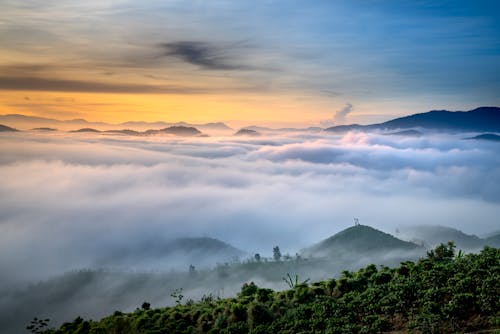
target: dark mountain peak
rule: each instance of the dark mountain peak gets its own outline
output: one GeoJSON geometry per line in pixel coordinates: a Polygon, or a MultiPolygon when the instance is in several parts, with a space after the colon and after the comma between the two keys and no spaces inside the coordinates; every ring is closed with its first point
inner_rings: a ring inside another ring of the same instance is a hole
{"type": "Polygon", "coordinates": [[[107,133],[118,134],[127,135],[131,136],[135,136],[140,135],[140,132],[134,130],[128,129],[124,129],[120,130],[111,130],[103,131],[107,133]]]}
{"type": "Polygon", "coordinates": [[[56,128],[44,127],[39,127],[31,129],[34,131],[44,131],[48,132],[57,131],[57,129],[56,128]]]}
{"type": "Polygon", "coordinates": [[[189,137],[190,136],[201,136],[202,132],[197,129],[198,128],[179,125],[174,125],[158,130],[148,130],[143,133],[146,135],[171,134],[172,135],[189,137]]]}
{"type": "Polygon", "coordinates": [[[242,128],[244,129],[241,129],[234,134],[236,136],[258,136],[261,134],[258,131],[250,129],[242,128]]]}
{"type": "Polygon", "coordinates": [[[16,129],[5,125],[0,124],[0,132],[15,132],[20,131],[16,129]]]}
{"type": "Polygon", "coordinates": [[[165,133],[183,136],[195,136],[203,134],[199,130],[194,127],[185,126],[181,125],[176,125],[178,126],[171,126],[160,130],[160,131],[165,133]]]}
{"type": "Polygon", "coordinates": [[[484,107],[479,107],[474,109],[468,112],[475,113],[498,113],[500,112],[500,108],[499,107],[487,106],[482,106],[484,107]]]}
{"type": "Polygon", "coordinates": [[[73,130],[69,132],[78,133],[100,133],[101,131],[96,129],[90,128],[80,128],[82,129],[74,130],[73,130]]]}
{"type": "Polygon", "coordinates": [[[337,133],[342,133],[354,130],[366,131],[375,130],[392,130],[417,128],[441,131],[448,131],[457,132],[461,131],[468,132],[500,132],[500,108],[496,107],[481,107],[468,111],[458,111],[434,110],[427,112],[414,114],[393,119],[383,123],[368,125],[359,125],[355,124],[336,126],[325,129],[327,131],[337,133]]]}

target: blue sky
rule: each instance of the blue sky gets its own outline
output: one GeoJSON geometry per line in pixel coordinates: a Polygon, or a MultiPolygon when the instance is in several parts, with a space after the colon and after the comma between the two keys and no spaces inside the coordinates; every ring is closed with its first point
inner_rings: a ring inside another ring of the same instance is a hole
{"type": "MultiPolygon", "coordinates": [[[[191,94],[225,96],[234,103],[227,110],[245,103],[256,104],[252,110],[258,109],[257,96],[279,110],[280,102],[296,101],[296,107],[288,109],[299,119],[298,113],[305,113],[309,122],[316,117],[319,122],[349,103],[353,105],[351,121],[365,122],[382,120],[398,115],[437,109],[466,110],[482,105],[500,105],[500,4],[495,1],[276,1],[88,1],[84,3],[55,0],[51,1],[0,1],[0,53],[0,69],[9,80],[0,80],[0,91],[21,90],[24,79],[30,91],[63,90],[60,86],[75,78],[86,83],[72,86],[73,93],[86,92],[93,83],[105,81],[107,85],[95,85],[95,90],[124,90],[127,94],[162,91],[157,85],[171,85],[176,89],[167,89],[165,93],[182,91],[191,94]]],[[[250,117],[251,109],[241,114],[233,112],[226,118],[258,121],[263,115],[250,117]]]]}

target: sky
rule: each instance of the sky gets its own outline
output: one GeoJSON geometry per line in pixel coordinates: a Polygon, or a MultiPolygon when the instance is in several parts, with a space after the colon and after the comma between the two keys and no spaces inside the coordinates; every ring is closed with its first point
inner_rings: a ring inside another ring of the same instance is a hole
{"type": "Polygon", "coordinates": [[[30,1],[0,0],[0,114],[16,113],[63,119],[83,118],[88,120],[115,123],[133,120],[202,122],[223,121],[234,127],[254,124],[270,126],[321,125],[380,122],[398,116],[435,109],[469,110],[479,106],[499,106],[500,102],[500,6],[497,1],[380,1],[376,0],[356,1],[174,1],[91,0],[87,1],[30,1]]]}

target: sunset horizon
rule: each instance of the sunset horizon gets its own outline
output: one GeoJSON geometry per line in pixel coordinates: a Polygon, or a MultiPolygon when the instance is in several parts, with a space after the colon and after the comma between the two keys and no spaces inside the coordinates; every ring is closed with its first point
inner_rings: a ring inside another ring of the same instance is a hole
{"type": "Polygon", "coordinates": [[[315,0],[197,1],[175,0],[0,0],[0,332],[6,334],[222,334],[497,333],[500,327],[500,0],[315,0]]]}

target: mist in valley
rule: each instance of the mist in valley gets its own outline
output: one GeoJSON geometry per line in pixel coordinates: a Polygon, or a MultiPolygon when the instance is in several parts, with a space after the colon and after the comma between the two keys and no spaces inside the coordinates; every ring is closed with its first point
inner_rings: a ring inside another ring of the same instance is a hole
{"type": "MultiPolygon", "coordinates": [[[[437,243],[435,227],[426,229],[414,227],[439,225],[446,229],[453,228],[470,235],[482,236],[497,230],[500,213],[500,147],[497,143],[462,140],[471,134],[427,134],[416,137],[357,132],[330,134],[323,132],[264,132],[258,137],[219,136],[200,138],[144,137],[58,132],[25,132],[1,133],[0,160],[0,272],[0,327],[17,334],[34,316],[51,318],[53,325],[81,316],[96,319],[116,311],[132,311],[146,301],[157,307],[204,298],[233,297],[245,282],[280,290],[288,287],[283,278],[288,274],[313,281],[338,276],[342,270],[355,270],[372,263],[391,266],[406,260],[416,260],[437,243]],[[412,244],[404,251],[397,247],[383,252],[353,252],[315,253],[307,250],[355,223],[353,219],[412,244]],[[277,261],[272,251],[278,245],[282,256],[277,261]]],[[[457,248],[474,252],[486,245],[485,239],[466,237],[457,241],[457,248]]]]}

